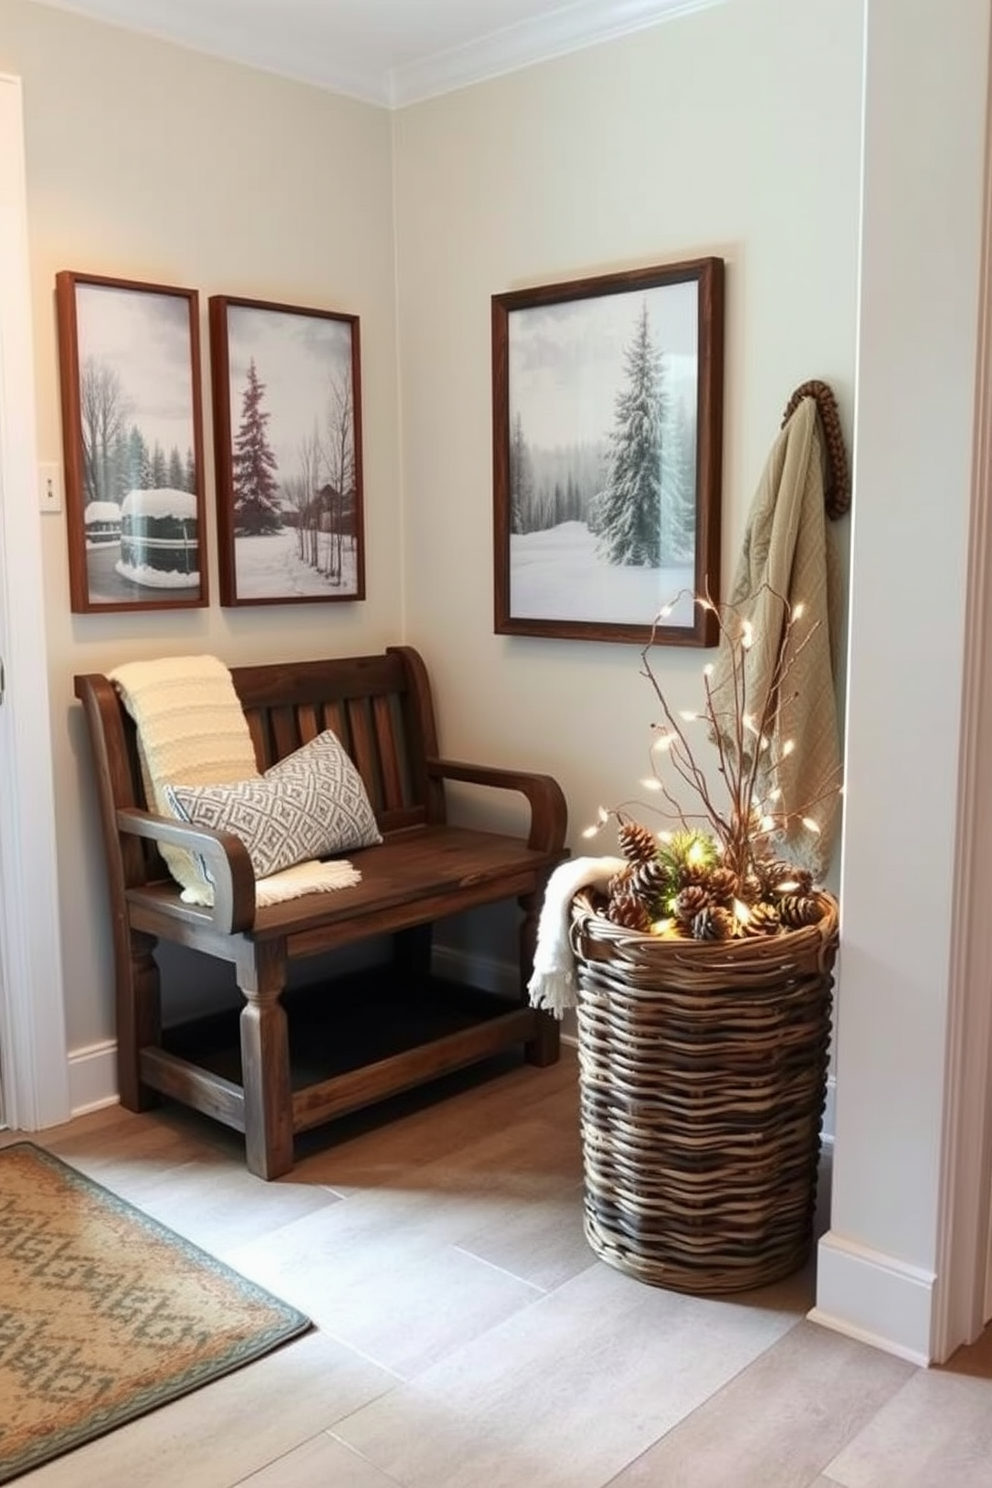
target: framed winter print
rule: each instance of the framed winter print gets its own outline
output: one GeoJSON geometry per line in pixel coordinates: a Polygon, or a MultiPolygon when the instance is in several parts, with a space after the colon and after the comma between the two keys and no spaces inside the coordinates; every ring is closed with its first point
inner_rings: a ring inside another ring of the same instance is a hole
{"type": "Polygon", "coordinates": [[[198,298],[197,291],[62,270],[55,276],[71,605],[73,612],[120,611],[204,606],[207,602],[202,456],[198,298]]]}
{"type": "Polygon", "coordinates": [[[221,601],[226,606],[361,600],[365,598],[359,328],[358,316],[217,295],[209,300],[221,601]]]}
{"type": "Polygon", "coordinates": [[[492,304],[495,627],[496,633],[691,646],[716,645],[719,586],[723,353],[723,260],[705,258],[494,295],[492,304]]]}

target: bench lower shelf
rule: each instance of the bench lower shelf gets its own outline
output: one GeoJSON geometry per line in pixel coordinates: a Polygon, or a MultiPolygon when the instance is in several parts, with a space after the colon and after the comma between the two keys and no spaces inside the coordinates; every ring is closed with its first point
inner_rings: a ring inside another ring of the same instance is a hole
{"type": "MultiPolygon", "coordinates": [[[[299,1133],[515,1047],[524,1048],[534,1063],[548,1064],[557,1057],[556,1038],[548,1042],[547,1017],[504,997],[428,975],[418,975],[389,966],[294,990],[282,998],[287,1017],[294,1134],[299,1133]]],[[[191,1105],[241,1131],[245,1130],[243,1077],[237,1008],[167,1030],[161,1047],[145,1047],[140,1054],[141,1079],[148,1088],[191,1105]]]]}

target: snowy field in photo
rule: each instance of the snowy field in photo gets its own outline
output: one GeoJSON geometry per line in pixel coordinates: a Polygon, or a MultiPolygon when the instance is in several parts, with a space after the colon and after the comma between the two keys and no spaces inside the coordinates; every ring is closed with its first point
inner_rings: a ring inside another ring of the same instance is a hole
{"type": "Polygon", "coordinates": [[[342,556],[342,573],[339,583],[305,563],[299,556],[296,530],[287,527],[276,533],[235,539],[235,560],[237,576],[237,595],[239,600],[342,596],[354,595],[356,591],[356,569],[354,545],[347,539],[342,556]]]}
{"type": "Polygon", "coordinates": [[[147,565],[133,565],[120,560],[115,565],[115,571],[124,579],[145,588],[168,589],[194,589],[199,587],[200,576],[198,571],[160,570],[147,565]]]}
{"type": "Polygon", "coordinates": [[[583,522],[568,522],[547,530],[510,536],[510,610],[514,618],[652,625],[660,610],[685,590],[665,624],[692,627],[694,574],[691,566],[659,569],[612,565],[600,554],[597,539],[583,522]]]}

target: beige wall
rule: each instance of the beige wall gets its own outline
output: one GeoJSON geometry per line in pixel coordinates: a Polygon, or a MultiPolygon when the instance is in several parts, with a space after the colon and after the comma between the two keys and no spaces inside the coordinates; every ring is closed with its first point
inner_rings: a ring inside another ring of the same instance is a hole
{"type": "Polygon", "coordinates": [[[390,119],[384,111],[20,0],[0,0],[0,69],[23,79],[30,252],[34,302],[39,457],[61,459],[53,287],[61,268],[198,288],[200,295],[208,509],[214,500],[205,302],[215,292],[346,311],[361,316],[368,600],[362,604],[220,609],[212,512],[209,531],[211,607],[181,614],[71,615],[69,605],[64,517],[42,518],[69,1049],[78,1053],[113,1036],[112,968],[85,741],[72,695],[72,675],[139,656],[209,650],[231,663],[376,649],[400,637],[402,589],[390,119]]]}
{"type": "MultiPolygon", "coordinates": [[[[634,648],[493,635],[489,296],[502,290],[712,252],[727,260],[724,569],[728,577],[751,495],[792,387],[811,376],[830,381],[850,422],[855,358],[862,0],[798,6],[791,0],[736,0],[620,41],[390,114],[20,0],[0,0],[0,67],[24,78],[30,243],[35,303],[40,458],[61,456],[52,285],[60,267],[193,286],[205,297],[220,292],[346,309],[361,315],[369,600],[361,605],[222,610],[215,597],[209,610],[178,615],[70,616],[63,519],[43,519],[69,1045],[78,1054],[113,1036],[112,973],[84,742],[72,698],[71,674],[169,650],[212,650],[230,662],[373,649],[401,634],[424,649],[436,681],[446,752],[551,770],[569,796],[573,847],[598,806],[628,799],[645,769],[652,703],[634,648]]],[[[700,652],[666,651],[660,671],[679,706],[699,703],[700,652]]],[[[500,960],[513,954],[501,926],[483,921],[467,929],[470,950],[500,960]]],[[[203,334],[208,501],[213,493],[205,324],[203,334]]]]}
{"type": "MultiPolygon", "coordinates": [[[[813,5],[787,0],[734,0],[638,34],[401,111],[395,126],[408,638],[433,659],[448,749],[460,755],[525,760],[559,775],[570,803],[572,850],[590,850],[579,835],[601,804],[612,806],[639,792],[655,707],[634,646],[499,636],[493,634],[490,397],[490,296],[494,293],[708,253],[726,259],[726,385],[723,560],[727,585],[751,496],[791,391],[815,376],[831,382],[849,420],[855,368],[862,0],[813,5]]],[[[658,668],[678,707],[698,707],[703,653],[668,648],[658,668]]]]}

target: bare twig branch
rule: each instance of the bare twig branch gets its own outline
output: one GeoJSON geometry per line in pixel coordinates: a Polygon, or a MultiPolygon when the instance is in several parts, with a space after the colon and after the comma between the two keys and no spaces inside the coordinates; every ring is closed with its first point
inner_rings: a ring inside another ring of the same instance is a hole
{"type": "Polygon", "coordinates": [[[729,806],[722,811],[714,800],[706,775],[696,757],[686,729],[672,707],[652,665],[651,654],[663,618],[688,591],[682,590],[655,622],[647,645],[641,651],[641,674],[648,680],[661,707],[664,722],[653,726],[659,735],[652,749],[652,769],[664,806],[660,812],[687,828],[690,821],[708,824],[726,863],[744,881],[769,854],[769,836],[808,816],[814,807],[838,792],[840,779],[827,781],[798,809],[778,800],[777,780],[786,756],[773,748],[787,709],[800,695],[787,684],[790,674],[821,623],[815,620],[799,639],[795,632],[803,611],[766,584],[763,590],[782,607],[783,624],[766,693],[754,718],[748,712],[748,652],[757,639],[741,606],[715,604],[708,593],[693,600],[716,613],[724,655],[725,675],[714,685],[711,666],[704,670],[704,707],[699,716],[716,751],[716,771],[726,790],[729,806]],[[667,783],[661,761],[667,762],[668,770],[699,802],[700,811],[687,810],[667,783]]]}

